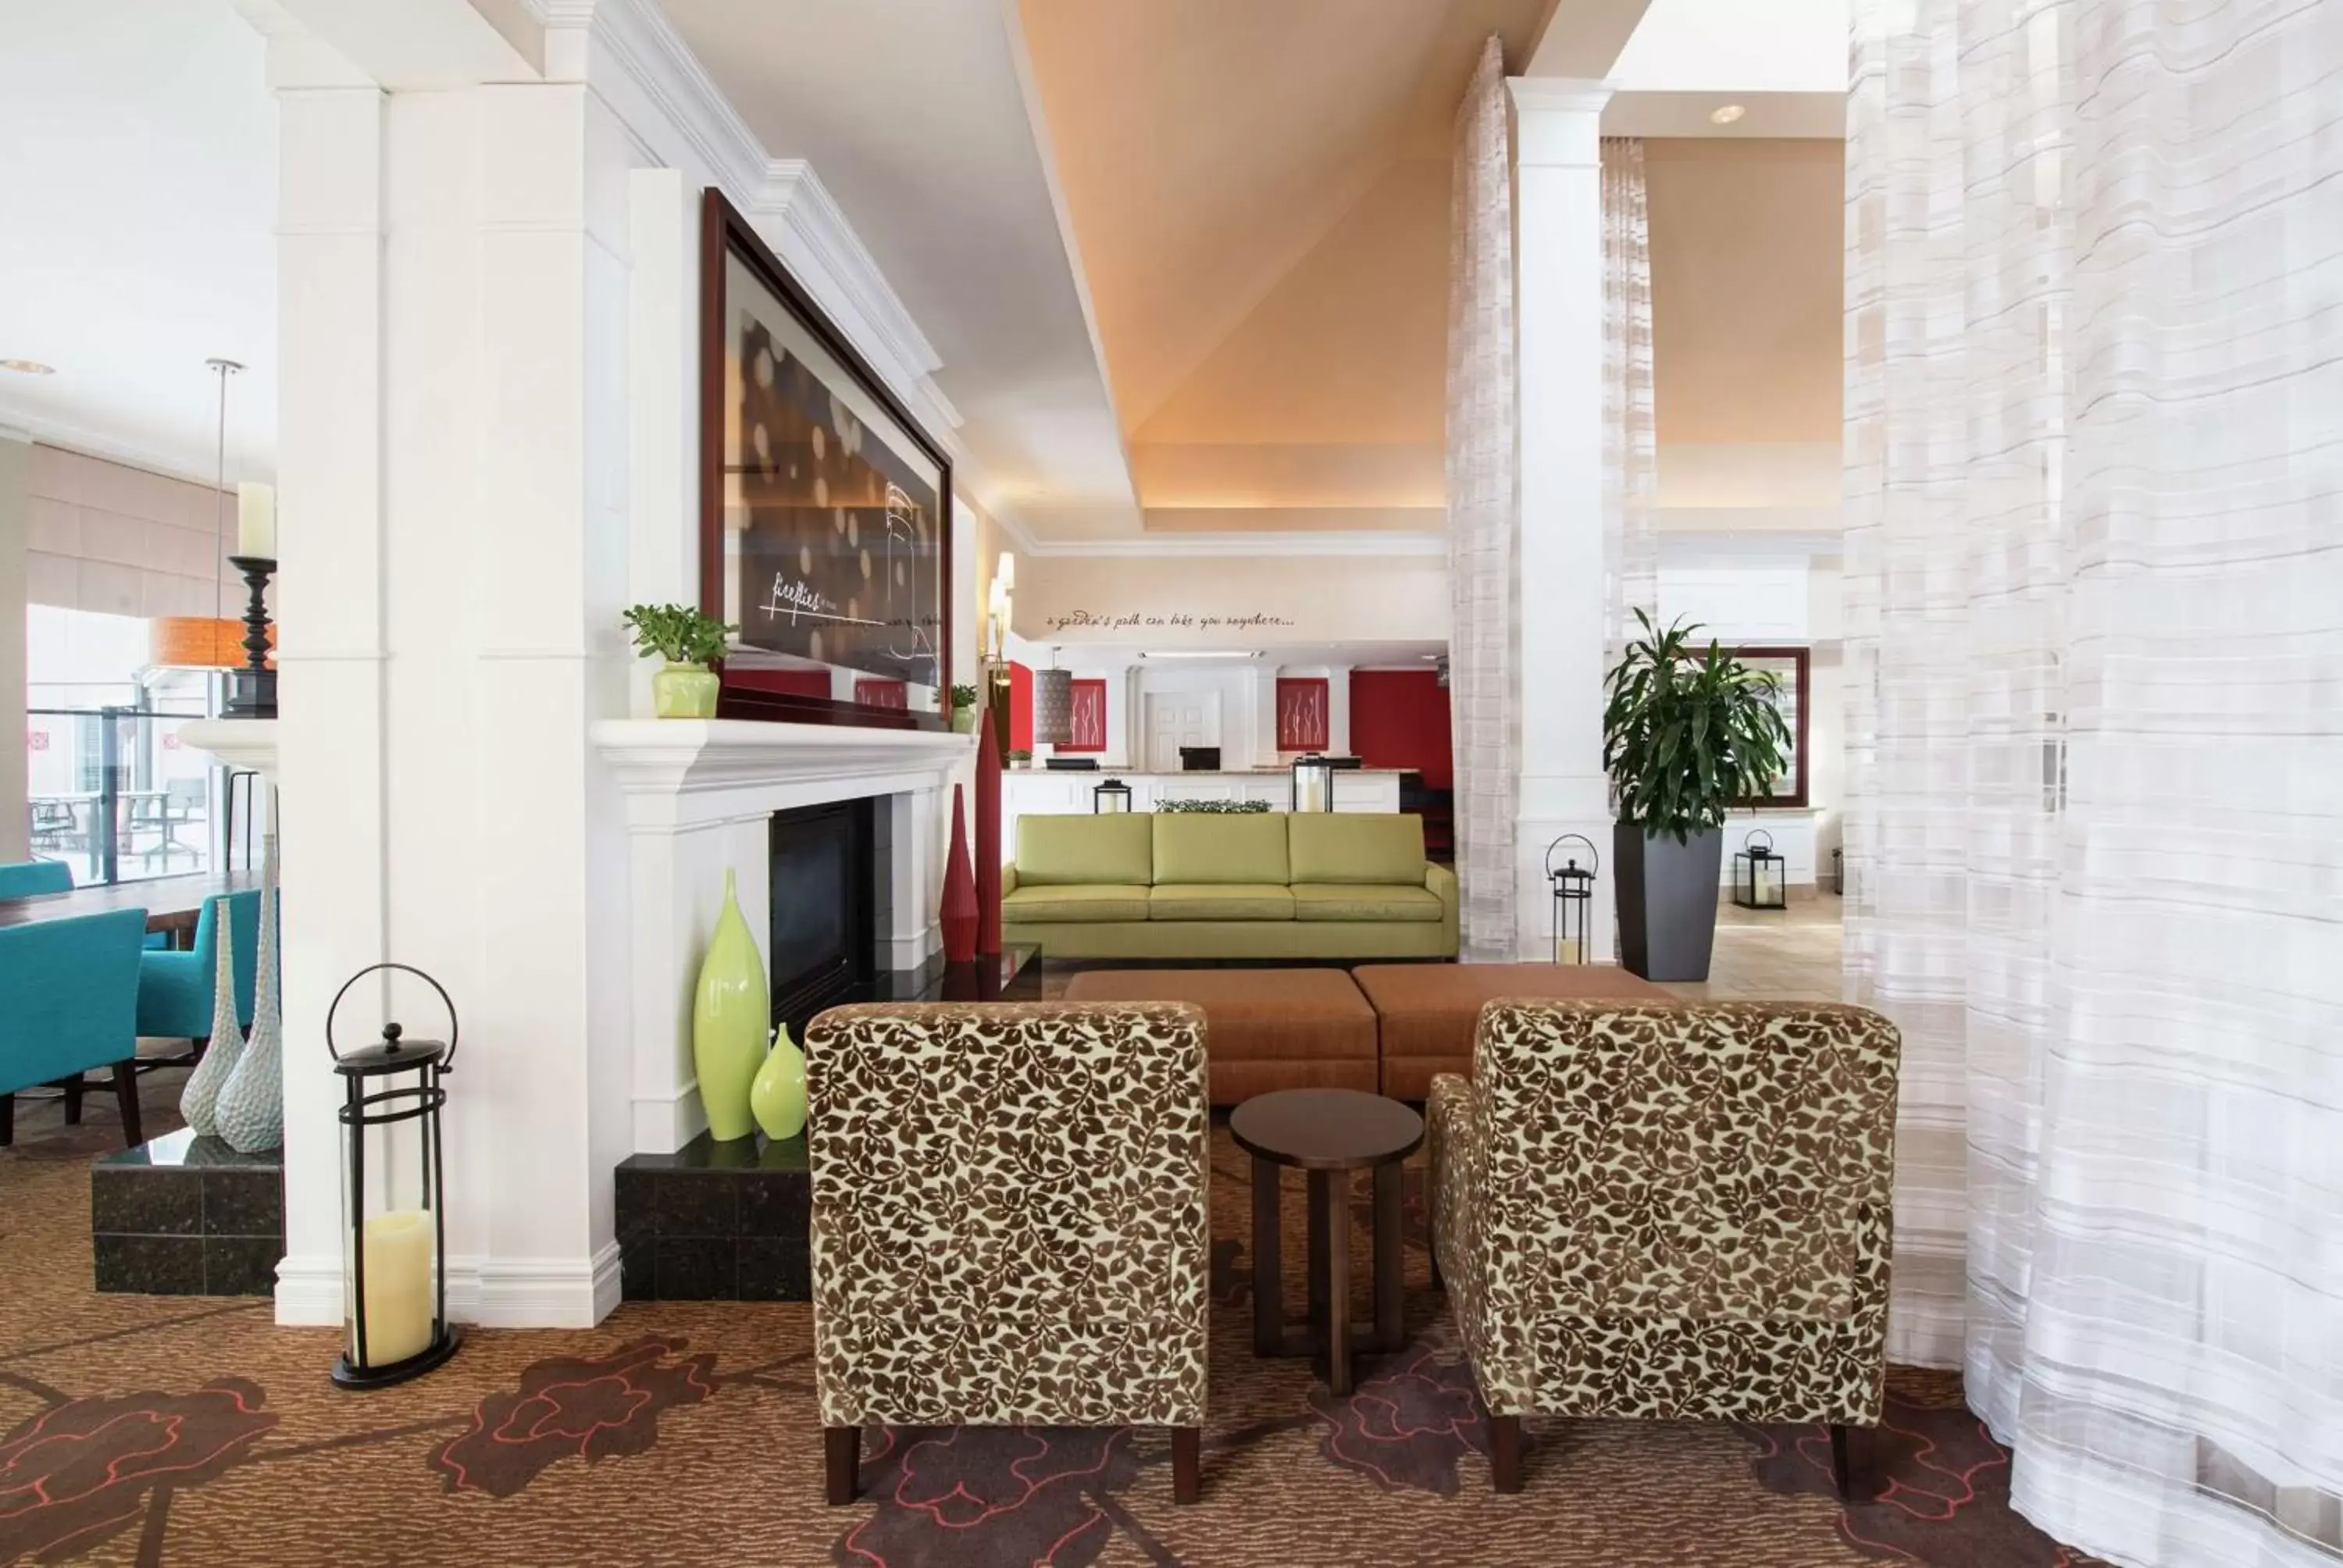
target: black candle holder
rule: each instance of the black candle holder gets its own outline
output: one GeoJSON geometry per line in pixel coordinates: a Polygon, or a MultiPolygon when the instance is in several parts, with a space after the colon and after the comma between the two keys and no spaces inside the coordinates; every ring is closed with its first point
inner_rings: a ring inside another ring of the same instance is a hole
{"type": "Polygon", "coordinates": [[[231,694],[226,707],[226,717],[236,719],[277,719],[277,673],[266,667],[270,650],[268,633],[270,622],[266,601],[266,588],[278,564],[274,558],[237,556],[227,558],[248,584],[249,595],[244,623],[247,630],[243,641],[246,655],[246,667],[234,673],[231,694]]]}

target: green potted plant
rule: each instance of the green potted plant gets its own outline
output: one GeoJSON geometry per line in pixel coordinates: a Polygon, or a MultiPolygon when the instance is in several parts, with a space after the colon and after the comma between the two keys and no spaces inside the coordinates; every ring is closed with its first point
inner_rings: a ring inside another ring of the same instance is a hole
{"type": "Polygon", "coordinates": [[[953,683],[950,689],[951,712],[950,719],[951,729],[957,733],[972,734],[976,731],[978,690],[975,685],[968,683],[953,683]]]}
{"type": "Polygon", "coordinates": [[[1654,980],[1701,980],[1708,975],[1720,877],[1723,822],[1735,801],[1762,796],[1783,769],[1792,739],[1777,707],[1777,678],[1748,668],[1711,639],[1703,650],[1693,639],[1698,626],[1677,622],[1664,631],[1638,609],[1642,631],[1606,678],[1604,759],[1615,795],[1614,861],[1623,966],[1654,980]]]}
{"type": "Polygon", "coordinates": [[[1030,766],[1033,753],[1028,749],[1018,748],[1010,749],[1007,753],[1007,761],[1012,768],[1022,768],[1030,766]]]}
{"type": "Polygon", "coordinates": [[[709,719],[715,716],[720,682],[708,666],[724,654],[730,633],[738,629],[695,608],[669,604],[633,606],[625,612],[624,621],[632,628],[639,657],[659,656],[667,662],[653,677],[655,712],[659,718],[709,719]]]}

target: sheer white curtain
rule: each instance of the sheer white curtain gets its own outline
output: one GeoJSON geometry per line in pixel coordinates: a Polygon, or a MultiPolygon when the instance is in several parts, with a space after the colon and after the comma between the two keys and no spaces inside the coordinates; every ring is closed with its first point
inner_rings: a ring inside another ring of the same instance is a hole
{"type": "Polygon", "coordinates": [[[1514,444],[1516,417],[1510,143],[1501,43],[1490,37],[1458,115],[1453,190],[1445,462],[1453,607],[1450,677],[1463,957],[1495,962],[1514,959],[1514,827],[1520,764],[1519,598],[1516,562],[1518,508],[1514,444]]]}
{"type": "Polygon", "coordinates": [[[1970,1402],[2016,1452],[2014,1501],[2051,1535],[2123,1563],[2277,1567],[2343,1556],[2343,6],[2331,0],[1858,0],[1848,153],[1847,495],[1849,752],[1847,966],[1854,990],[1905,1029],[1893,1354],[1966,1369],[1970,1402]]]}
{"type": "Polygon", "coordinates": [[[1656,611],[1656,542],[1652,510],[1656,482],[1651,275],[1643,143],[1634,137],[1603,139],[1601,181],[1604,274],[1604,497],[1608,665],[1619,657],[1636,608],[1656,611]]]}

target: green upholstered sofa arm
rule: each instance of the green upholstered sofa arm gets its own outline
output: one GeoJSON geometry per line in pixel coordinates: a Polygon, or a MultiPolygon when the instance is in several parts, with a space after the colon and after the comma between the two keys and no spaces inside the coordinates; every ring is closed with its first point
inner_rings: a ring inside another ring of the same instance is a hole
{"type": "Polygon", "coordinates": [[[1427,861],[1423,886],[1442,900],[1443,925],[1447,940],[1447,950],[1453,956],[1460,953],[1460,904],[1458,879],[1450,866],[1427,861]]]}
{"type": "Polygon", "coordinates": [[[1017,869],[1013,862],[1004,864],[1001,869],[1001,891],[1004,898],[1017,890],[1018,884],[1017,869]]]}

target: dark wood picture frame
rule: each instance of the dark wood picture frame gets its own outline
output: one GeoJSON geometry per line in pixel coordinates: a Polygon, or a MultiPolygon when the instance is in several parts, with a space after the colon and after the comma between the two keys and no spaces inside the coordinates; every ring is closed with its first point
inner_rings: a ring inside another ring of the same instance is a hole
{"type": "Polygon", "coordinates": [[[1733,804],[1737,808],[1765,808],[1805,809],[1809,803],[1808,743],[1811,648],[1804,647],[1780,646],[1751,646],[1727,648],[1729,656],[1745,662],[1756,659],[1790,661],[1794,666],[1794,709],[1791,792],[1738,799],[1733,804]]]}
{"type": "Polygon", "coordinates": [[[951,465],[949,455],[919,423],[720,191],[710,186],[703,197],[699,277],[699,603],[705,613],[724,615],[724,524],[726,407],[727,261],[735,255],[939,470],[937,517],[939,551],[936,658],[940,706],[936,712],[837,700],[758,683],[757,672],[716,666],[721,680],[718,718],[948,731],[954,604],[951,465]]]}

